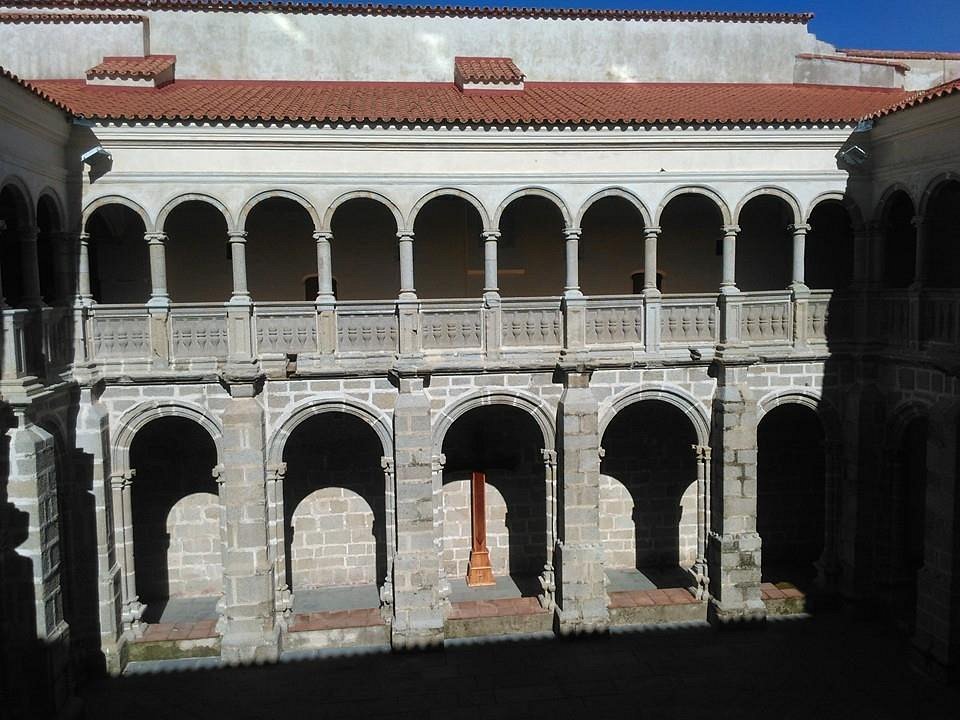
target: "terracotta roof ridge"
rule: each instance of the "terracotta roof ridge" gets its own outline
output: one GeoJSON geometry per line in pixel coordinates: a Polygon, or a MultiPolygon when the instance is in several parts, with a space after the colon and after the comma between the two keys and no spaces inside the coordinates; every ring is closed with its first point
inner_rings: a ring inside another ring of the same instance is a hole
{"type": "Polygon", "coordinates": [[[84,13],[62,12],[1,12],[0,17],[0,24],[59,24],[82,23],[143,23],[147,20],[143,15],[111,13],[84,13]]]}
{"type": "Polygon", "coordinates": [[[74,113],[69,106],[60,100],[55,98],[29,81],[20,78],[12,72],[0,66],[0,76],[18,85],[37,97],[64,112],[70,114],[74,113]]]}
{"type": "Polygon", "coordinates": [[[951,60],[960,60],[960,52],[956,51],[931,51],[897,50],[851,49],[839,49],[836,51],[850,56],[871,58],[890,59],[896,60],[901,59],[907,60],[912,59],[951,60]]]}
{"type": "Polygon", "coordinates": [[[12,0],[11,5],[16,7],[35,8],[153,10],[225,12],[274,12],[307,14],[473,17],[604,20],[655,20],[709,22],[807,23],[815,16],[811,13],[710,11],[619,9],[515,7],[497,6],[424,5],[406,5],[317,2],[297,2],[293,0],[38,0],[31,2],[12,0]]]}
{"type": "Polygon", "coordinates": [[[960,91],[960,78],[955,78],[928,89],[915,92],[899,102],[875,111],[869,117],[878,118],[928,102],[960,91]]]}

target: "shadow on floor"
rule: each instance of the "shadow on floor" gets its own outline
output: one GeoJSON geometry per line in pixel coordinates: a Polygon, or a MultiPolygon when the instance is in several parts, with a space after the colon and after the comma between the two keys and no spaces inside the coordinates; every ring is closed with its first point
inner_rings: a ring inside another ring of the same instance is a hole
{"type": "Polygon", "coordinates": [[[760,629],[719,631],[707,626],[651,628],[636,632],[567,640],[534,640],[468,644],[427,653],[340,653],[260,667],[181,669],[107,679],[86,692],[87,716],[98,720],[168,718],[208,720],[287,717],[294,718],[574,718],[637,717],[666,718],[872,718],[953,718],[960,696],[958,689],[944,687],[914,673],[906,666],[906,647],[887,626],[835,614],[813,618],[771,621],[760,629]]]}

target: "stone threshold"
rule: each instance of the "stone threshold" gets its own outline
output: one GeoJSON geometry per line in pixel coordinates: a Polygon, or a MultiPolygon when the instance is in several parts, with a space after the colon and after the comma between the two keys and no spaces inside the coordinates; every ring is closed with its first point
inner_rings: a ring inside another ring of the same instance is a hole
{"type": "Polygon", "coordinates": [[[390,625],[383,619],[380,608],[367,608],[294,614],[282,640],[282,648],[283,652],[302,650],[317,650],[333,648],[347,648],[371,646],[390,646],[390,625]]]}
{"type": "Polygon", "coordinates": [[[761,597],[766,607],[768,615],[781,615],[800,614],[806,612],[807,606],[807,599],[805,594],[789,582],[773,583],[765,582],[760,584],[761,597]]]}
{"type": "Polygon", "coordinates": [[[538,600],[532,597],[509,598],[465,601],[452,603],[444,625],[445,638],[452,639],[479,637],[490,637],[549,632],[553,626],[553,613],[542,608],[538,600]]]}
{"type": "Polygon", "coordinates": [[[707,603],[696,599],[689,590],[682,588],[662,588],[646,590],[612,591],[608,593],[609,600],[610,626],[614,627],[707,621],[707,603]]]}

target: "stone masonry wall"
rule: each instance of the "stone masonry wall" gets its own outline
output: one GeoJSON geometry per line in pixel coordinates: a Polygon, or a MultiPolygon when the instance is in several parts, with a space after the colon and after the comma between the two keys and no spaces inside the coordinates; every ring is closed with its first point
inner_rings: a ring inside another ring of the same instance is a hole
{"type": "MultiPolygon", "coordinates": [[[[471,529],[470,480],[452,480],[444,485],[442,494],[443,512],[443,567],[447,578],[462,578],[466,576],[471,548],[471,529]]],[[[503,496],[496,487],[488,483],[486,490],[486,517],[487,531],[486,535],[491,564],[495,576],[504,576],[510,573],[510,540],[506,522],[508,508],[503,496]]]]}
{"type": "Polygon", "coordinates": [[[188,597],[220,594],[222,590],[222,557],[221,514],[219,497],[212,493],[193,493],[179,500],[168,513],[166,524],[169,541],[167,553],[167,568],[169,587],[169,597],[188,597]]]}

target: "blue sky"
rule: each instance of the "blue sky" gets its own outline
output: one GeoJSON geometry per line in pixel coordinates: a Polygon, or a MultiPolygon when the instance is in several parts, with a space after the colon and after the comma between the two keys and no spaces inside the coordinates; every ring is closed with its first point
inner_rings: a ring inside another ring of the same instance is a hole
{"type": "Polygon", "coordinates": [[[386,0],[395,4],[444,4],[533,7],[574,7],[744,11],[813,12],[816,16],[809,27],[818,37],[839,47],[889,49],[919,49],[949,51],[960,51],[960,0],[861,0],[857,3],[846,0],[772,0],[761,1],[739,0],[697,0],[689,1],[655,0],[582,0],[578,2],[565,2],[561,0],[488,0],[455,0],[445,3],[441,0],[386,0]]]}

